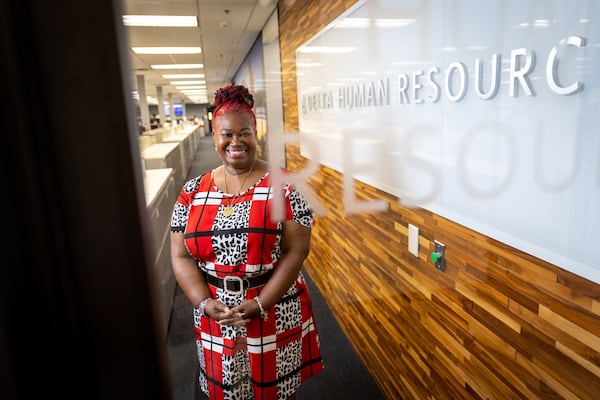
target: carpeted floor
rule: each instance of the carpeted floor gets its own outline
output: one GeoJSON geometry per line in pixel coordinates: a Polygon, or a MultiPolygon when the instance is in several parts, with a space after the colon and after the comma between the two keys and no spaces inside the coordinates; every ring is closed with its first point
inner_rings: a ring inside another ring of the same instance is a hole
{"type": "MultiPolygon", "coordinates": [[[[322,355],[325,367],[323,372],[307,381],[300,389],[297,395],[298,400],[334,400],[338,399],[351,400],[357,399],[374,400],[384,399],[372,377],[360,359],[333,316],[325,300],[310,277],[305,271],[305,275],[313,303],[316,322],[320,337],[322,355]]],[[[173,400],[207,400],[206,396],[200,392],[197,382],[198,368],[194,338],[192,307],[179,287],[177,285],[168,331],[167,346],[173,391],[173,400]]],[[[190,178],[219,165],[220,161],[214,151],[214,146],[211,136],[202,138],[189,174],[190,178]]]]}

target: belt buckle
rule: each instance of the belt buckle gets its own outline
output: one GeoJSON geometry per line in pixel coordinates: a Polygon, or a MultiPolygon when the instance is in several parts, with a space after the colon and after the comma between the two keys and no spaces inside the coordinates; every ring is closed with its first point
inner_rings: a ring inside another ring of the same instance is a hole
{"type": "Polygon", "coordinates": [[[245,291],[244,284],[244,280],[242,277],[236,276],[227,276],[223,278],[224,286],[224,290],[230,293],[235,294],[241,294],[245,291]],[[228,283],[231,282],[237,282],[239,286],[239,290],[234,290],[230,289],[228,283]]]}

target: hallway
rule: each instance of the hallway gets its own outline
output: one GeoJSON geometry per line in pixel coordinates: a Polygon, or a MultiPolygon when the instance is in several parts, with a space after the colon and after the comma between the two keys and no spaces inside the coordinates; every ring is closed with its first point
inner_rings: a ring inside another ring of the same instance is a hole
{"type": "MultiPolygon", "coordinates": [[[[329,309],[325,300],[306,271],[304,272],[312,298],[316,322],[320,333],[321,349],[325,367],[324,372],[303,384],[298,393],[298,400],[341,399],[356,399],[383,400],[384,398],[372,377],[354,350],[329,309]]],[[[176,286],[167,339],[167,348],[173,393],[173,400],[203,400],[208,398],[199,389],[197,382],[198,364],[194,339],[192,307],[179,287],[176,286]]],[[[206,136],[201,139],[188,175],[189,179],[213,168],[220,164],[220,160],[214,151],[214,145],[211,136],[206,136]]]]}

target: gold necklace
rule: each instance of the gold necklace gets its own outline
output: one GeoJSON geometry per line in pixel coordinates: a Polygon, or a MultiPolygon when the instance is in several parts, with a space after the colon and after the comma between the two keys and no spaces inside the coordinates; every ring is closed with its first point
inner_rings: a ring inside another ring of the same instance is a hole
{"type": "MultiPolygon", "coordinates": [[[[245,176],[236,194],[233,195],[226,206],[224,208],[222,214],[226,217],[230,217],[233,213],[233,203],[238,196],[244,186],[246,180],[253,170],[255,165],[256,161],[255,161],[248,172],[245,176]]],[[[227,173],[224,165],[223,169],[225,181],[225,188],[227,193],[229,193],[227,178],[227,173]]]]}

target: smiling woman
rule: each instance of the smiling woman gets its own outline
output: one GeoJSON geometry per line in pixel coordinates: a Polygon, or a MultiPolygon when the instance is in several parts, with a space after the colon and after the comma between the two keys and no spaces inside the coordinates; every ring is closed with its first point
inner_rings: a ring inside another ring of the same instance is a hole
{"type": "Polygon", "coordinates": [[[222,161],[221,165],[185,183],[173,210],[171,226],[171,250],[173,271],[179,285],[194,308],[194,320],[200,372],[200,387],[210,398],[269,399],[295,399],[295,393],[303,382],[322,371],[323,367],[311,301],[302,271],[303,263],[310,250],[311,229],[314,221],[310,206],[299,191],[288,182],[275,186],[267,163],[257,157],[256,119],[252,108],[255,101],[245,86],[237,85],[219,89],[215,94],[214,128],[213,137],[216,152],[222,161]],[[279,195],[285,199],[285,217],[279,220],[273,217],[273,199],[279,195]]]}

